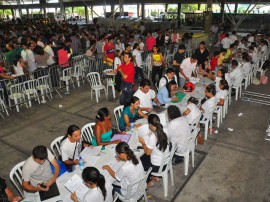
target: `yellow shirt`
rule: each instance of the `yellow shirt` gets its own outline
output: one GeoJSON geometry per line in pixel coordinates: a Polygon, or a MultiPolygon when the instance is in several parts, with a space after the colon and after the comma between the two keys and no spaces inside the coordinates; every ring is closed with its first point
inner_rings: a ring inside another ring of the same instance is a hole
{"type": "Polygon", "coordinates": [[[229,49],[228,49],[224,57],[224,59],[228,59],[229,57],[232,53],[233,52],[229,49]]]}
{"type": "Polygon", "coordinates": [[[218,58],[218,65],[222,65],[223,63],[224,55],[220,54],[220,56],[218,58]]]}

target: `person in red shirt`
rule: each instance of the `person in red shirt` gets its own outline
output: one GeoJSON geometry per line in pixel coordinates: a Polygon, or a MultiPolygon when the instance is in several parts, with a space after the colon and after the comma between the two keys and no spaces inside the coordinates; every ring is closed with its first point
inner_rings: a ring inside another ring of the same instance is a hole
{"type": "Polygon", "coordinates": [[[215,51],[214,53],[214,57],[212,58],[210,62],[211,70],[211,71],[215,71],[215,69],[218,65],[218,60],[220,53],[219,51],[215,51]]]}
{"type": "Polygon", "coordinates": [[[58,62],[59,66],[63,68],[63,69],[69,66],[68,61],[69,61],[68,52],[69,51],[65,50],[65,44],[61,43],[59,46],[60,48],[57,53],[58,53],[58,62]]]}
{"type": "Polygon", "coordinates": [[[154,38],[150,32],[148,32],[147,35],[146,42],[146,46],[148,51],[152,51],[153,48],[156,44],[156,39],[154,38]]]}
{"type": "Polygon", "coordinates": [[[116,69],[109,73],[116,74],[118,70],[121,74],[122,76],[121,87],[120,85],[121,93],[120,100],[120,104],[123,105],[129,104],[131,98],[134,92],[134,83],[135,69],[133,63],[131,62],[132,56],[130,53],[125,53],[124,56],[124,64],[121,65],[116,69]]]}
{"type": "Polygon", "coordinates": [[[114,41],[113,37],[109,37],[108,40],[108,44],[107,42],[104,46],[104,51],[106,56],[107,57],[103,59],[105,60],[109,60],[107,62],[107,65],[111,66],[113,62],[115,55],[114,56],[115,48],[114,41]]]}

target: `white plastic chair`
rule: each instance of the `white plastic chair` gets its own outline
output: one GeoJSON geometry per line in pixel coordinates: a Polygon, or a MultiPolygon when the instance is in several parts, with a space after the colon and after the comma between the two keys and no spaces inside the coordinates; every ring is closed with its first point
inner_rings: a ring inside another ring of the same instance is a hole
{"type": "Polygon", "coordinates": [[[83,126],[81,130],[82,138],[83,140],[88,142],[91,143],[92,141],[92,137],[94,136],[93,127],[94,127],[96,123],[94,121],[93,123],[89,123],[83,126]]]}
{"type": "Polygon", "coordinates": [[[98,97],[100,97],[100,91],[103,90],[105,91],[105,95],[107,100],[107,92],[105,87],[101,82],[99,73],[95,72],[90,72],[92,73],[88,73],[87,76],[88,81],[91,87],[91,100],[92,98],[92,92],[95,91],[96,98],[97,104],[99,101],[98,97]]]}
{"type": "MultiPolygon", "coordinates": [[[[111,76],[107,75],[106,78],[107,87],[106,85],[107,92],[109,92],[109,87],[112,87],[113,97],[114,99],[115,97],[115,93],[114,78],[113,80],[114,76],[111,76]]],[[[110,72],[111,71],[113,70],[111,69],[107,69],[102,72],[106,75],[106,73],[110,72]]]]}
{"type": "Polygon", "coordinates": [[[264,57],[263,57],[259,60],[258,61],[258,62],[254,64],[253,75],[256,77],[258,71],[260,73],[259,78],[263,75],[263,69],[262,68],[265,61],[264,62],[264,57]]]}
{"type": "Polygon", "coordinates": [[[19,163],[15,166],[14,166],[10,172],[10,179],[15,186],[18,191],[22,197],[24,196],[22,186],[22,169],[25,162],[26,161],[23,161],[19,163]]]}
{"type": "Polygon", "coordinates": [[[33,97],[38,100],[39,105],[40,103],[39,97],[37,91],[37,90],[36,86],[37,88],[37,81],[34,79],[26,81],[22,84],[24,85],[23,92],[27,97],[29,105],[30,108],[32,106],[31,99],[33,97]]]}
{"type": "MultiPolygon", "coordinates": [[[[222,114],[223,110],[223,106],[217,106],[215,110],[214,111],[215,114],[217,114],[217,126],[219,129],[221,122],[222,124],[223,112],[222,114]]],[[[225,100],[224,101],[225,103],[225,100]]]]}
{"type": "Polygon", "coordinates": [[[203,118],[204,119],[200,120],[200,123],[205,125],[204,132],[204,139],[207,140],[208,133],[208,129],[210,129],[210,134],[212,134],[212,122],[213,112],[207,115],[205,114],[203,114],[203,118]],[[209,124],[210,122],[210,126],[209,124]]]}
{"type": "Polygon", "coordinates": [[[119,120],[123,111],[124,107],[124,105],[123,105],[116,107],[114,110],[114,115],[116,122],[118,130],[120,130],[119,127],[119,120]]]}
{"type": "Polygon", "coordinates": [[[240,83],[239,81],[239,84],[235,85],[233,83],[232,88],[235,89],[235,99],[237,102],[238,98],[238,94],[239,94],[239,98],[241,98],[242,88],[242,86],[243,76],[240,83]]]}
{"type": "Polygon", "coordinates": [[[83,77],[83,67],[82,69],[81,64],[77,64],[74,68],[74,74],[73,72],[72,77],[75,77],[77,84],[78,87],[80,87],[80,79],[84,78],[83,77]]]}
{"type": "Polygon", "coordinates": [[[74,83],[72,77],[72,75],[73,67],[69,67],[69,68],[64,69],[61,76],[60,77],[60,89],[61,87],[61,81],[65,82],[66,87],[66,91],[69,92],[69,85],[72,84],[73,86],[73,88],[75,88],[74,83]]]}
{"type": "Polygon", "coordinates": [[[58,137],[52,142],[50,146],[53,153],[56,159],[58,159],[58,158],[61,154],[61,148],[60,150],[61,140],[62,140],[64,136],[59,136],[61,137],[58,137]]]}
{"type": "Polygon", "coordinates": [[[146,193],[146,189],[147,185],[146,181],[152,169],[151,167],[150,167],[147,172],[142,178],[137,180],[137,181],[133,183],[128,185],[127,190],[127,194],[123,195],[119,193],[118,194],[119,200],[123,201],[124,202],[137,202],[140,198],[144,197],[144,201],[147,202],[148,202],[148,199],[146,193]],[[137,191],[133,193],[131,193],[132,187],[134,186],[137,185],[137,191]]]}
{"type": "MultiPolygon", "coordinates": [[[[0,98],[0,109],[1,111],[5,111],[7,116],[9,116],[9,114],[4,101],[0,98]]],[[[1,113],[0,114],[4,119],[5,119],[1,113]]]]}
{"type": "Polygon", "coordinates": [[[9,102],[10,104],[10,99],[14,100],[14,102],[16,106],[17,112],[19,112],[19,104],[22,104],[24,102],[27,108],[28,108],[27,103],[25,101],[25,97],[23,91],[23,83],[18,83],[20,84],[17,84],[10,86],[9,91],[9,102]]]}
{"type": "Polygon", "coordinates": [[[177,147],[178,146],[174,145],[173,146],[171,150],[172,151],[167,154],[165,154],[163,158],[160,166],[158,172],[152,172],[151,175],[158,177],[162,177],[163,179],[164,196],[167,197],[168,195],[168,172],[170,172],[171,178],[172,187],[174,185],[174,181],[172,165],[172,159],[174,154],[177,147]],[[164,166],[166,166],[166,169],[163,170],[164,166]]]}
{"type": "Polygon", "coordinates": [[[49,93],[52,100],[52,95],[50,87],[50,79],[48,75],[45,76],[39,77],[37,80],[37,85],[36,89],[39,91],[40,91],[42,97],[42,101],[40,102],[44,103],[46,102],[44,94],[44,92],[46,96],[50,99],[48,95],[49,93]]]}

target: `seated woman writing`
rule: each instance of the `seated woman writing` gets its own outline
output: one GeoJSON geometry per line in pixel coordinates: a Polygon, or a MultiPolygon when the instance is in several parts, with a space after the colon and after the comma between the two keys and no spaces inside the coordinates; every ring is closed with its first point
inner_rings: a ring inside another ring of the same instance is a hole
{"type": "MultiPolygon", "coordinates": [[[[127,189],[128,185],[133,183],[134,182],[135,182],[144,176],[145,174],[141,161],[137,158],[132,150],[126,142],[121,142],[116,146],[115,150],[117,155],[117,159],[120,161],[124,161],[125,162],[122,167],[121,167],[115,172],[109,165],[105,165],[101,168],[108,171],[112,177],[114,177],[119,183],[120,181],[120,186],[114,185],[113,186],[114,191],[120,193],[124,195],[127,194],[127,189]]],[[[131,194],[134,194],[137,190],[137,186],[136,185],[132,187],[131,194]]]]}
{"type": "MultiPolygon", "coordinates": [[[[157,94],[157,98],[160,103],[160,104],[164,104],[168,103],[172,101],[177,101],[178,99],[177,97],[173,97],[177,91],[178,87],[176,81],[172,80],[164,86],[160,88],[157,94]]],[[[154,102],[153,105],[156,105],[154,102]]]]}
{"type": "MultiPolygon", "coordinates": [[[[84,196],[83,201],[84,202],[94,201],[97,202],[111,202],[113,201],[112,190],[112,186],[110,182],[105,180],[104,176],[94,167],[87,167],[82,171],[82,176],[84,183],[89,189],[84,196]]],[[[77,202],[80,200],[77,197],[76,192],[72,192],[71,197],[72,201],[77,202]]]]}
{"type": "MultiPolygon", "coordinates": [[[[158,172],[159,168],[161,165],[164,155],[168,154],[169,150],[169,141],[166,134],[163,130],[163,127],[157,114],[151,114],[148,116],[149,130],[150,128],[149,135],[148,133],[149,139],[147,143],[143,137],[139,136],[139,142],[141,143],[145,153],[141,158],[142,163],[145,171],[148,171],[149,168],[152,167],[152,171],[150,172],[158,172]]],[[[154,186],[154,182],[159,182],[159,178],[154,176],[150,177],[151,173],[150,174],[147,180],[147,186],[149,187],[154,186]]]]}
{"type": "MultiPolygon", "coordinates": [[[[145,119],[148,117],[139,109],[140,102],[139,98],[138,98],[134,96],[134,97],[131,98],[130,103],[131,101],[130,106],[125,107],[121,115],[119,122],[119,127],[120,131],[126,131],[126,127],[130,127],[132,122],[134,123],[139,117],[140,116],[145,119]]],[[[140,124],[134,124],[134,127],[138,127],[142,125],[140,124]]]]}
{"type": "Polygon", "coordinates": [[[106,107],[99,109],[97,114],[96,117],[97,121],[95,127],[94,126],[94,131],[95,135],[93,136],[92,143],[93,146],[105,146],[111,144],[116,144],[122,141],[120,140],[110,141],[113,134],[112,128],[111,117],[109,111],[106,107]]]}
{"type": "Polygon", "coordinates": [[[79,155],[83,149],[84,147],[88,147],[91,145],[82,142],[81,136],[81,132],[79,127],[75,125],[70,125],[67,130],[67,134],[65,135],[61,141],[61,152],[62,160],[69,170],[72,171],[74,170],[74,165],[78,165],[79,163],[79,155]]]}

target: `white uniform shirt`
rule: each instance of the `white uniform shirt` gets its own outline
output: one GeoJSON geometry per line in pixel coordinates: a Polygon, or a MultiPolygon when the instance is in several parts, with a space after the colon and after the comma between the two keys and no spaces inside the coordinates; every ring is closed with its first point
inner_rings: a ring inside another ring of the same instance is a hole
{"type": "Polygon", "coordinates": [[[133,49],[132,56],[135,56],[136,60],[136,65],[134,62],[134,66],[136,66],[142,68],[142,59],[141,52],[140,51],[135,49],[134,51],[133,49]]]}
{"type": "Polygon", "coordinates": [[[37,64],[35,60],[35,56],[32,50],[28,49],[27,49],[26,53],[27,57],[27,60],[29,72],[31,72],[31,73],[37,69],[37,64]]]}
{"type": "MultiPolygon", "coordinates": [[[[133,164],[131,160],[126,161],[124,165],[117,170],[115,174],[115,178],[120,182],[121,188],[121,192],[124,196],[127,192],[127,189],[128,185],[133,183],[141,178],[145,175],[144,169],[140,160],[140,159],[138,159],[139,163],[136,165],[133,164]]],[[[137,190],[137,186],[133,186],[131,192],[132,194],[136,192],[137,190]]]]}
{"type": "Polygon", "coordinates": [[[27,55],[26,50],[22,50],[21,52],[21,56],[23,60],[23,61],[27,61],[27,55]]]}
{"type": "Polygon", "coordinates": [[[251,56],[252,60],[252,62],[256,63],[258,60],[258,55],[256,51],[253,51],[253,52],[249,54],[251,56]]]}
{"type": "Polygon", "coordinates": [[[79,142],[76,144],[76,142],[72,143],[67,137],[61,144],[61,152],[62,160],[65,161],[71,159],[75,160],[78,159],[79,159],[79,151],[81,151],[81,142],[79,142]],[[74,154],[74,159],[73,157],[74,154]],[[74,152],[75,150],[75,154],[74,152]],[[75,147],[76,146],[76,149],[75,147]]]}
{"type": "Polygon", "coordinates": [[[202,107],[204,111],[203,115],[205,116],[203,117],[206,117],[210,115],[215,109],[217,105],[217,99],[215,96],[211,98],[206,100],[202,105],[202,107]]]}
{"type": "Polygon", "coordinates": [[[155,91],[151,89],[146,93],[142,92],[139,88],[135,93],[134,96],[139,98],[140,102],[140,107],[145,108],[149,108],[153,109],[152,98],[153,100],[156,96],[156,95],[155,91]]]}
{"type": "Polygon", "coordinates": [[[215,84],[216,92],[220,91],[219,85],[221,80],[223,79],[221,77],[217,77],[217,75],[215,79],[215,84]]]}
{"type": "Polygon", "coordinates": [[[112,191],[112,187],[111,183],[110,183],[106,181],[105,186],[106,192],[107,190],[106,198],[104,201],[104,197],[101,191],[98,187],[96,188],[92,188],[94,189],[89,188],[89,190],[85,195],[83,201],[84,202],[91,202],[89,201],[98,202],[112,202],[113,200],[112,191]]]}
{"type": "Polygon", "coordinates": [[[244,62],[241,67],[242,72],[244,76],[248,75],[249,71],[250,73],[251,67],[251,63],[249,62],[244,62]]]}
{"type": "Polygon", "coordinates": [[[151,134],[149,136],[149,140],[146,145],[149,149],[152,149],[152,152],[150,157],[151,159],[151,163],[156,166],[160,166],[163,158],[165,154],[167,154],[169,151],[169,144],[167,147],[165,151],[164,152],[159,150],[158,147],[157,145],[156,147],[157,142],[157,138],[155,134],[152,131],[151,134]]]}
{"type": "Polygon", "coordinates": [[[21,67],[19,61],[17,62],[17,66],[14,66],[14,69],[16,73],[16,76],[24,75],[23,67],[21,67]]]}
{"type": "Polygon", "coordinates": [[[231,80],[230,75],[229,73],[225,73],[225,79],[227,82],[230,87],[232,84],[231,80]]]}
{"type": "Polygon", "coordinates": [[[219,99],[224,99],[225,100],[228,94],[228,90],[221,90],[216,94],[215,98],[216,97],[218,102],[221,100],[219,99]]]}
{"type": "Polygon", "coordinates": [[[181,117],[174,119],[169,122],[167,127],[168,131],[168,133],[167,135],[171,142],[172,143],[177,145],[177,152],[181,153],[186,151],[185,150],[187,145],[186,144],[187,141],[190,136],[190,129],[189,124],[186,118],[184,117],[181,117]]]}
{"type": "Polygon", "coordinates": [[[189,103],[187,107],[189,110],[190,108],[190,112],[187,116],[186,114],[186,118],[189,124],[193,124],[201,115],[201,112],[199,108],[193,103],[189,103]]]}
{"type": "MultiPolygon", "coordinates": [[[[192,63],[190,62],[190,58],[187,58],[183,60],[180,66],[180,67],[183,71],[186,76],[186,77],[190,78],[192,74],[192,73],[196,68],[197,61],[196,63],[192,63]]],[[[184,77],[180,72],[180,77],[184,78],[184,77]]]]}
{"type": "Polygon", "coordinates": [[[230,71],[230,76],[232,83],[232,85],[236,86],[240,84],[243,78],[243,74],[240,66],[238,65],[231,73],[230,71]]]}
{"type": "Polygon", "coordinates": [[[224,37],[226,38],[222,39],[221,44],[222,44],[224,49],[229,49],[231,42],[231,41],[228,37],[224,37]]]}
{"type": "Polygon", "coordinates": [[[166,76],[166,74],[163,76],[163,77],[161,77],[160,81],[159,81],[159,89],[167,84],[167,81],[170,82],[173,79],[170,79],[166,76]],[[167,81],[166,81],[166,78],[167,78],[167,81]],[[166,77],[165,79],[164,76],[166,77]]]}
{"type": "Polygon", "coordinates": [[[230,35],[229,38],[231,40],[231,44],[235,42],[237,39],[238,38],[234,35],[230,35]]]}
{"type": "Polygon", "coordinates": [[[119,57],[115,57],[114,60],[114,69],[117,69],[119,67],[117,65],[121,66],[120,65],[122,64],[120,58],[119,57]]]}

